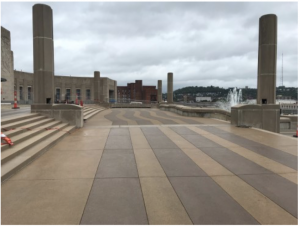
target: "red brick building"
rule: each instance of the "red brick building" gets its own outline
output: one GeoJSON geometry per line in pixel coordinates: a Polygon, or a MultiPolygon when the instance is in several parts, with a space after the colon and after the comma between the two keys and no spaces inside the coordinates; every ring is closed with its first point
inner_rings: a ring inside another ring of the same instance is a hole
{"type": "Polygon", "coordinates": [[[132,101],[142,101],[145,103],[156,102],[157,100],[157,91],[156,86],[143,86],[142,84],[142,80],[136,80],[135,83],[128,83],[127,86],[117,86],[117,94],[118,102],[122,103],[128,103],[132,101]]]}

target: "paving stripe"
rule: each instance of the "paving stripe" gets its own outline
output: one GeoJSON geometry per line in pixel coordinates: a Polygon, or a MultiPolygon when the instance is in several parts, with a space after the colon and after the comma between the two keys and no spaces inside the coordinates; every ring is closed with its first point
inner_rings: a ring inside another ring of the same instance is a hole
{"type": "Polygon", "coordinates": [[[184,122],[184,121],[172,118],[172,119],[166,117],[158,116],[156,112],[152,111],[149,111],[150,115],[156,118],[164,119],[167,120],[171,120],[175,122],[175,123],[182,124],[186,124],[186,122],[184,122]]]}
{"type": "Polygon", "coordinates": [[[140,183],[138,178],[107,178],[105,179],[95,179],[82,217],[80,224],[86,225],[90,224],[95,225],[139,225],[148,224],[147,216],[144,204],[140,183]]]}
{"type": "Polygon", "coordinates": [[[137,122],[133,120],[127,118],[123,116],[125,113],[124,109],[123,111],[122,109],[121,112],[115,116],[118,117],[120,120],[127,121],[128,125],[137,125],[137,122]]]}
{"type": "Polygon", "coordinates": [[[164,111],[157,109],[155,109],[151,110],[156,112],[158,116],[172,118],[172,119],[176,119],[181,120],[185,122],[185,124],[199,124],[199,122],[195,120],[194,121],[192,117],[182,117],[181,115],[177,115],[173,114],[172,116],[167,114],[166,115],[166,111],[164,111]]]}
{"type": "Polygon", "coordinates": [[[134,116],[140,119],[149,121],[154,125],[161,125],[162,123],[160,121],[148,118],[146,118],[142,116],[141,117],[141,112],[139,111],[135,111],[134,116]]]}
{"type": "Polygon", "coordinates": [[[112,122],[112,125],[124,125],[128,124],[127,121],[121,120],[116,116],[118,114],[122,111],[118,110],[114,110],[116,109],[112,110],[110,114],[109,114],[104,117],[112,122]]]}
{"type": "Polygon", "coordinates": [[[221,120],[210,118],[193,117],[188,117],[180,115],[178,115],[174,113],[166,111],[163,112],[170,116],[174,117],[177,116],[177,117],[180,116],[181,118],[190,119],[194,120],[202,124],[229,124],[229,122],[226,122],[221,120]]]}
{"type": "MultiPolygon", "coordinates": [[[[179,138],[179,135],[169,128],[163,127],[159,128],[179,147],[205,172],[221,187],[235,200],[261,224],[297,224],[297,219],[290,214],[264,195],[254,188],[235,175],[203,152],[197,148],[190,149],[184,148],[183,141],[186,139],[182,138],[180,142],[177,142],[179,138]]],[[[189,143],[187,140],[185,143],[189,143]]]]}
{"type": "MultiPolygon", "coordinates": [[[[273,172],[278,174],[287,173],[298,173],[295,170],[272,160],[240,146],[236,144],[230,142],[212,134],[205,131],[199,128],[192,126],[188,126],[186,127],[196,132],[206,138],[224,147],[225,147],[241,156],[273,172]]],[[[297,184],[297,178],[293,178],[292,176],[287,177],[286,175],[281,176],[292,182],[296,184],[297,184]]]]}
{"type": "Polygon", "coordinates": [[[282,164],[291,168],[295,170],[297,170],[298,166],[298,162],[297,158],[293,155],[289,154],[278,149],[267,146],[240,136],[229,132],[223,133],[219,128],[208,126],[210,127],[206,127],[198,126],[198,128],[218,136],[226,140],[257,153],[282,164]]]}
{"type": "Polygon", "coordinates": [[[293,138],[285,137],[268,133],[253,129],[247,129],[239,128],[231,126],[227,127],[228,126],[213,126],[221,130],[222,131],[230,132],[245,138],[262,144],[282,151],[293,155],[298,156],[298,141],[293,138]]]}
{"type": "Polygon", "coordinates": [[[158,224],[162,225],[169,224],[192,224],[192,223],[180,201],[175,192],[153,152],[144,135],[140,128],[129,128],[130,132],[136,161],[143,195],[144,199],[149,222],[149,224],[158,224]],[[145,149],[141,149],[142,146],[145,149]]]}
{"type": "Polygon", "coordinates": [[[141,110],[141,115],[144,117],[149,118],[162,122],[162,124],[178,124],[169,118],[165,119],[159,118],[157,118],[153,116],[151,116],[150,111],[151,110],[141,110]]]}

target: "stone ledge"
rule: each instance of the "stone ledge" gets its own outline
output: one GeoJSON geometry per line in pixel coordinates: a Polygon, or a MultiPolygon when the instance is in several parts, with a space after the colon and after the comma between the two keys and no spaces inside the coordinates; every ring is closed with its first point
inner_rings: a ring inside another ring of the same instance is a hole
{"type": "Polygon", "coordinates": [[[52,104],[54,105],[48,104],[44,104],[38,105],[40,104],[33,104],[35,105],[31,105],[31,113],[38,113],[45,116],[52,118],[53,118],[62,122],[67,123],[71,125],[75,125],[77,129],[83,127],[83,107],[77,105],[69,104],[52,104]]]}
{"type": "Polygon", "coordinates": [[[190,107],[181,105],[171,104],[160,104],[159,107],[161,110],[165,110],[176,113],[180,115],[192,117],[193,117],[214,118],[227,121],[230,121],[231,117],[231,113],[224,110],[213,108],[208,108],[190,107]]]}

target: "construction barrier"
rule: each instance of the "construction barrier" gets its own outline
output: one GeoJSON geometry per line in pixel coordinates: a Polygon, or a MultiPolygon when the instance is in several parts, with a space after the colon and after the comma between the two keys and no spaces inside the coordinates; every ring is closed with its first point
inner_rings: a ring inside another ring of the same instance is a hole
{"type": "Polygon", "coordinates": [[[17,93],[18,92],[14,91],[14,107],[11,109],[19,109],[19,107],[17,105],[17,93]]]}

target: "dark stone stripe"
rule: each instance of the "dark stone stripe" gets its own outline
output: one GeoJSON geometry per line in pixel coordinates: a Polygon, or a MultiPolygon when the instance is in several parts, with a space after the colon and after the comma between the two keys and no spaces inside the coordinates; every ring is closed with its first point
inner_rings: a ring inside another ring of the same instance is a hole
{"type": "Polygon", "coordinates": [[[112,125],[128,125],[128,122],[120,119],[116,116],[118,114],[122,111],[118,110],[115,110],[114,108],[110,114],[106,115],[105,114],[105,118],[111,121],[112,123],[112,125]]]}
{"type": "Polygon", "coordinates": [[[185,122],[187,123],[185,124],[201,124],[201,123],[195,120],[191,119],[187,119],[179,116],[177,117],[172,116],[172,117],[168,115],[163,111],[159,110],[156,110],[158,111],[154,111],[156,112],[158,116],[166,117],[172,119],[176,119],[181,120],[185,122]]]}
{"type": "Polygon", "coordinates": [[[138,177],[137,167],[133,150],[104,150],[95,178],[102,178],[123,177],[138,177]]]}
{"type": "Polygon", "coordinates": [[[133,149],[131,142],[131,137],[129,136],[122,135],[120,136],[108,136],[105,147],[105,149],[133,149]]]}
{"type": "Polygon", "coordinates": [[[247,211],[234,200],[221,188],[209,177],[170,177],[169,179],[194,224],[200,225],[223,224],[259,224],[247,211]]]}
{"type": "Polygon", "coordinates": [[[146,138],[152,149],[178,149],[178,147],[165,135],[164,135],[162,131],[155,127],[148,128],[144,127],[141,128],[146,138]]]}
{"type": "Polygon", "coordinates": [[[125,117],[132,120],[136,121],[138,125],[153,125],[151,121],[146,120],[142,119],[139,118],[134,116],[134,111],[135,113],[136,109],[129,109],[131,110],[126,110],[126,114],[125,112],[124,117],[125,117]]]}
{"type": "Polygon", "coordinates": [[[256,153],[264,156],[270,159],[296,170],[298,170],[298,158],[295,156],[275,148],[270,147],[259,143],[245,138],[228,132],[226,133],[222,130],[218,128],[212,127],[206,127],[198,126],[198,128],[200,128],[226,140],[239,145],[256,153]]]}
{"type": "Polygon", "coordinates": [[[230,171],[237,175],[247,183],[249,184],[283,208],[296,217],[295,215],[298,212],[296,204],[298,200],[297,189],[297,185],[255,163],[233,152],[226,148],[221,146],[206,138],[201,135],[196,136],[194,135],[180,135],[189,141],[205,153],[218,162],[230,171]],[[266,174],[271,177],[266,181],[263,180],[266,174]],[[212,147],[208,147],[204,144],[209,143],[213,146],[212,147]],[[269,187],[270,184],[273,187],[269,187]],[[249,177],[252,175],[254,177],[249,177]],[[289,204],[294,203],[291,205],[289,204]]]}
{"type": "Polygon", "coordinates": [[[141,116],[152,119],[162,122],[164,124],[178,124],[178,123],[170,119],[171,120],[165,119],[164,119],[156,117],[150,115],[149,111],[141,110],[141,116]]]}
{"type": "Polygon", "coordinates": [[[183,152],[179,149],[153,149],[154,152],[157,158],[165,172],[168,177],[171,176],[207,176],[207,174],[197,165],[183,152]]]}
{"type": "Polygon", "coordinates": [[[181,135],[198,135],[196,132],[188,128],[184,127],[169,127],[178,134],[181,135]]]}
{"type": "Polygon", "coordinates": [[[298,186],[284,178],[276,174],[261,174],[259,175],[239,175],[239,177],[252,186],[268,197],[276,203],[278,204],[284,209],[297,218],[298,216],[298,186]]]}
{"type": "Polygon", "coordinates": [[[145,208],[141,190],[140,183],[138,178],[113,178],[109,179],[95,179],[94,183],[85,208],[82,219],[80,224],[87,225],[87,224],[98,225],[139,225],[148,224],[148,222],[145,208]]]}

